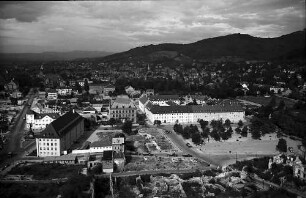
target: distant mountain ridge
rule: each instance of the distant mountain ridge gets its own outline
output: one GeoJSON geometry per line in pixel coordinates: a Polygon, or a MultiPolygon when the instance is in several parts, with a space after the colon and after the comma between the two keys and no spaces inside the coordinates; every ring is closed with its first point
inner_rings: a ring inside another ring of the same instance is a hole
{"type": "Polygon", "coordinates": [[[223,36],[205,39],[189,44],[178,44],[168,43],[138,47],[124,52],[114,54],[104,57],[98,60],[109,61],[122,60],[128,58],[142,58],[150,60],[155,57],[167,58],[179,60],[183,57],[185,58],[203,60],[222,59],[230,57],[246,60],[264,60],[287,59],[305,59],[305,28],[303,31],[299,31],[289,34],[274,38],[263,38],[255,37],[245,34],[234,34],[223,36]],[[172,54],[178,54],[175,56],[172,54]]]}
{"type": "Polygon", "coordinates": [[[51,61],[60,60],[58,61],[65,60],[71,60],[83,58],[89,58],[102,57],[113,54],[113,53],[109,52],[99,51],[71,51],[67,52],[52,52],[32,53],[0,53],[0,60],[4,62],[8,61],[12,61],[16,62],[21,61],[51,61]]]}

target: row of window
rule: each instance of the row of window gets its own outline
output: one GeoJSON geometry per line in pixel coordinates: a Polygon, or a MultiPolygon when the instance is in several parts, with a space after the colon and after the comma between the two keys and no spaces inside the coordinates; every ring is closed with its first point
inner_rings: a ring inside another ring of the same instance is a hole
{"type": "Polygon", "coordinates": [[[55,152],[39,152],[40,155],[57,155],[57,153],[55,152]]]}
{"type": "Polygon", "coordinates": [[[57,143],[50,143],[51,144],[49,145],[49,143],[43,143],[44,144],[39,143],[40,146],[44,145],[42,146],[57,146],[57,143]]]}
{"type": "Polygon", "coordinates": [[[113,110],[112,113],[135,113],[135,110],[113,110]]]}
{"type": "Polygon", "coordinates": [[[56,147],[53,149],[53,147],[52,147],[49,149],[49,147],[40,147],[39,150],[56,150],[55,151],[58,149],[56,147]]]}

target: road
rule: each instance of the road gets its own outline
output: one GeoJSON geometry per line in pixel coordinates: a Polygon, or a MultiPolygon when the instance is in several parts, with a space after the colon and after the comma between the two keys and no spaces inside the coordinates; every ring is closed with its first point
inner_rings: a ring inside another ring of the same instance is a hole
{"type": "Polygon", "coordinates": [[[196,148],[188,148],[190,147],[186,146],[186,142],[184,141],[182,137],[175,133],[171,127],[165,126],[160,126],[160,128],[171,131],[171,133],[164,133],[169,139],[179,147],[182,151],[183,152],[187,154],[190,154],[195,157],[201,160],[206,163],[207,163],[207,166],[217,167],[218,165],[210,159],[209,160],[209,156],[199,152],[196,148]]]}
{"type": "MultiPolygon", "coordinates": [[[[12,163],[16,161],[25,155],[26,151],[21,145],[21,140],[24,134],[24,130],[25,122],[24,118],[28,109],[29,109],[28,103],[32,104],[33,101],[35,96],[35,95],[32,88],[30,90],[27,97],[28,98],[28,102],[24,105],[24,107],[19,114],[19,115],[16,119],[16,121],[12,131],[11,132],[7,137],[9,138],[8,144],[4,150],[1,152],[6,152],[6,153],[10,152],[14,153],[14,156],[5,160],[1,165],[1,169],[2,168],[4,163],[8,164],[12,163]]],[[[31,145],[27,147],[27,150],[32,148],[34,146],[32,145],[31,145]]]]}

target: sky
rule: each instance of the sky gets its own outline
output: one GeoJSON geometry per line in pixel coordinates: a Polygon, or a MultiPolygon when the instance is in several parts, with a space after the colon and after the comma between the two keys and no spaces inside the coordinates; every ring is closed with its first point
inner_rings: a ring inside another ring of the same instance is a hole
{"type": "Polygon", "coordinates": [[[135,47],[152,44],[167,43],[191,43],[203,39],[237,33],[248,34],[258,37],[276,37],[305,29],[305,0],[175,0],[169,1],[153,0],[151,1],[58,1],[33,2],[29,1],[17,2],[12,1],[0,2],[0,53],[34,53],[50,51],[60,52],[77,50],[84,51],[96,51],[119,52],[128,50],[135,47]]]}

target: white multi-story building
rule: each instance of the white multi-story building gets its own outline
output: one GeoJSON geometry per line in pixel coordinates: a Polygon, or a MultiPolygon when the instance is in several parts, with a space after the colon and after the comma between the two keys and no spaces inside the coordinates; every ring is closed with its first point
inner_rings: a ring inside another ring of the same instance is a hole
{"type": "Polygon", "coordinates": [[[232,122],[239,122],[239,120],[244,120],[245,112],[241,105],[236,102],[232,102],[224,103],[216,105],[192,105],[182,106],[178,105],[166,106],[154,105],[149,99],[144,96],[139,101],[139,106],[140,110],[144,112],[150,122],[154,123],[155,120],[159,120],[163,123],[168,123],[173,124],[177,122],[182,123],[195,123],[201,119],[208,121],[217,120],[221,119],[224,120],[228,119],[232,122]]]}
{"type": "Polygon", "coordinates": [[[42,137],[40,138],[36,138],[37,155],[38,157],[53,156],[59,156],[61,155],[60,140],[59,138],[46,138],[42,137]]]}
{"type": "Polygon", "coordinates": [[[46,128],[47,126],[48,125],[59,117],[61,116],[57,113],[50,113],[40,114],[33,112],[35,111],[28,110],[28,111],[26,114],[26,129],[30,129],[30,127],[33,131],[34,132],[39,132],[46,128]]]}

